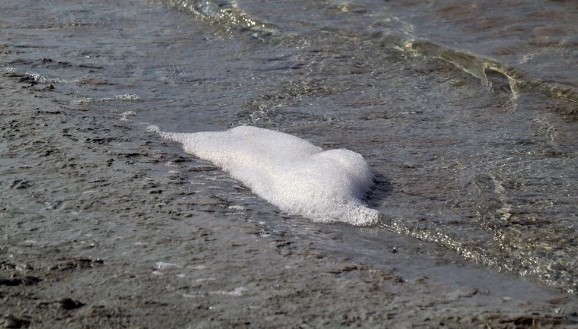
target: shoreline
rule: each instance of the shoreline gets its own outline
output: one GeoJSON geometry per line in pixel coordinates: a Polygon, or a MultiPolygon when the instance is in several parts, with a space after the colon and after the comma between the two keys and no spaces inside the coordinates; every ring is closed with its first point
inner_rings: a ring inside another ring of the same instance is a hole
{"type": "Polygon", "coordinates": [[[371,266],[316,249],[314,245],[305,245],[290,235],[275,235],[237,215],[228,202],[209,191],[193,191],[190,182],[197,170],[216,170],[209,166],[200,167],[177,146],[156,136],[135,131],[132,122],[122,121],[117,113],[93,111],[88,104],[72,105],[66,99],[56,102],[45,96],[50,90],[8,73],[0,77],[2,146],[0,179],[2,219],[0,247],[0,326],[7,328],[127,328],[318,327],[344,327],[349,326],[407,328],[459,328],[578,327],[578,298],[547,287],[536,288],[540,293],[529,299],[510,298],[471,284],[450,284],[416,273],[418,279],[401,277],[393,268],[371,266]],[[167,170],[166,162],[176,163],[176,170],[167,170]]]}

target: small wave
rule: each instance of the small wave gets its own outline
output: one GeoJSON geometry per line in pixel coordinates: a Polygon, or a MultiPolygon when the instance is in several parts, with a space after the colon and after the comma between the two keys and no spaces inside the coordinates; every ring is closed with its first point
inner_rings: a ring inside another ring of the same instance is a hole
{"type": "Polygon", "coordinates": [[[220,27],[225,32],[230,32],[233,30],[244,32],[248,32],[252,37],[262,40],[264,40],[273,35],[279,34],[278,28],[273,24],[264,22],[247,14],[238,8],[236,2],[232,1],[191,0],[159,0],[168,5],[193,14],[206,20],[211,24],[220,27]]]}
{"type": "MultiPolygon", "coordinates": [[[[531,77],[521,70],[507,66],[494,60],[474,55],[464,51],[450,49],[433,43],[428,41],[414,41],[391,37],[386,37],[394,49],[416,56],[423,56],[429,58],[437,58],[450,63],[477,78],[485,85],[491,88],[505,90],[510,93],[513,100],[517,99],[522,92],[538,92],[548,97],[565,100],[571,103],[578,103],[578,89],[568,86],[531,77]]],[[[578,106],[569,106],[558,109],[561,114],[573,120],[578,120],[578,106]]]]}

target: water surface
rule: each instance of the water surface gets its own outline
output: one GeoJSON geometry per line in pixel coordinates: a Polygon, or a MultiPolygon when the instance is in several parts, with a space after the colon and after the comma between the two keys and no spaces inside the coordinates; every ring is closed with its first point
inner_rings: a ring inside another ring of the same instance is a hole
{"type": "MultiPolygon", "coordinates": [[[[158,125],[163,131],[192,132],[224,129],[247,124],[290,133],[323,148],[346,148],[363,155],[376,175],[376,188],[366,202],[385,217],[377,228],[365,230],[350,226],[313,224],[301,217],[284,215],[266,216],[241,211],[239,215],[291,233],[328,249],[380,263],[380,253],[390,253],[390,232],[431,242],[478,263],[524,275],[575,293],[578,285],[577,132],[577,31],[578,11],[573,1],[510,1],[502,5],[489,1],[466,3],[455,1],[294,1],[289,4],[247,0],[238,2],[181,0],[151,1],[88,1],[78,4],[57,0],[44,2],[7,0],[2,5],[1,65],[4,71],[27,75],[31,81],[47,88],[45,96],[62,103],[70,95],[75,100],[65,106],[94,111],[112,111],[146,131],[144,123],[158,125]]],[[[235,182],[209,172],[198,172],[192,185],[222,194],[235,182]]],[[[245,189],[227,198],[245,209],[275,209],[245,189]]]]}

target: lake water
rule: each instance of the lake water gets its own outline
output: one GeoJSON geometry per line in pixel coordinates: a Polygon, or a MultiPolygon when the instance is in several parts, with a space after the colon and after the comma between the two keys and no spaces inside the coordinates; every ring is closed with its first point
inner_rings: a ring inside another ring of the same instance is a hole
{"type": "MultiPolygon", "coordinates": [[[[219,131],[242,125],[252,125],[293,134],[325,149],[346,148],[364,156],[376,177],[376,186],[366,202],[381,213],[382,221],[371,230],[340,224],[314,224],[298,216],[285,215],[244,189],[229,198],[240,209],[273,209],[266,215],[244,214],[248,218],[316,243],[329,250],[347,250],[348,255],[380,263],[380,253],[391,252],[387,238],[392,233],[433,243],[478,263],[534,278],[577,294],[578,288],[578,3],[574,1],[416,1],[294,1],[287,3],[261,0],[231,1],[162,0],[154,1],[63,1],[4,0],[1,6],[0,70],[22,74],[50,89],[55,103],[72,96],[71,106],[90,106],[91,110],[118,113],[119,120],[130,120],[146,134],[146,124],[158,125],[162,131],[182,132],[219,131]]],[[[198,173],[192,185],[226,195],[233,182],[211,171],[198,173]]]]}

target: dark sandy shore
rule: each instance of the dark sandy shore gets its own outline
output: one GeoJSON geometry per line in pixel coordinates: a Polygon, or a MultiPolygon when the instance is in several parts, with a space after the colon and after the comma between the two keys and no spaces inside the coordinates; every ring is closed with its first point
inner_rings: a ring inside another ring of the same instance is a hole
{"type": "Polygon", "coordinates": [[[216,168],[195,165],[176,147],[152,134],[136,131],[135,124],[120,120],[120,114],[98,112],[85,105],[49,98],[50,86],[36,85],[23,76],[6,73],[0,80],[1,105],[0,176],[0,328],[220,328],[239,327],[262,328],[372,327],[379,328],[551,328],[578,328],[577,301],[575,297],[544,287],[522,299],[477,287],[475,280],[469,285],[451,285],[417,274],[418,279],[402,277],[392,269],[372,267],[319,251],[313,245],[303,245],[289,236],[270,235],[256,224],[236,218],[227,201],[208,192],[192,192],[190,181],[198,171],[216,168]],[[174,163],[176,170],[168,170],[164,163],[174,163]]]}

